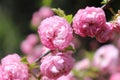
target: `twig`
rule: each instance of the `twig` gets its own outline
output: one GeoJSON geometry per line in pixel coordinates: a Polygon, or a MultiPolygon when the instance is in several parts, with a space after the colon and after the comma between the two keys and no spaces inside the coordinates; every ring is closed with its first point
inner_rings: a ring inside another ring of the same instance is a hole
{"type": "Polygon", "coordinates": [[[42,58],[43,57],[50,53],[51,51],[50,49],[49,51],[43,54],[37,59],[36,58],[35,62],[39,62],[42,58]]]}
{"type": "Polygon", "coordinates": [[[103,5],[101,8],[104,9],[112,2],[115,0],[111,0],[109,1],[108,2],[108,3],[103,5]]]}

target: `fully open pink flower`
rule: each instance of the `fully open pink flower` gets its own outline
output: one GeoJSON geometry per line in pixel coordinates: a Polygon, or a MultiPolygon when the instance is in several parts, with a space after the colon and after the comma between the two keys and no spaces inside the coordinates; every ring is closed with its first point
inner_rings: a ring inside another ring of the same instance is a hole
{"type": "Polygon", "coordinates": [[[20,61],[20,57],[16,54],[12,54],[14,55],[9,55],[2,59],[1,63],[2,63],[0,67],[0,73],[1,77],[0,75],[0,80],[29,80],[28,73],[28,69],[27,65],[26,65],[21,62],[20,61]]]}
{"type": "Polygon", "coordinates": [[[5,57],[1,60],[1,64],[8,64],[14,62],[20,62],[21,58],[18,54],[14,53],[14,54],[9,55],[5,57]]]}
{"type": "Polygon", "coordinates": [[[84,9],[80,9],[75,15],[73,19],[73,28],[76,34],[78,34],[83,37],[90,36],[90,37],[94,37],[96,34],[102,27],[105,23],[106,21],[105,15],[104,11],[100,8],[91,7],[87,7],[84,9]]]}
{"type": "Polygon", "coordinates": [[[111,73],[114,73],[117,69],[119,57],[119,51],[118,50],[114,45],[110,44],[109,45],[105,45],[99,48],[95,53],[93,61],[93,64],[101,70],[106,72],[107,71],[111,73]]]}
{"type": "Polygon", "coordinates": [[[52,50],[57,49],[62,50],[68,46],[71,41],[73,37],[72,32],[73,32],[71,27],[70,25],[65,19],[58,16],[55,16],[45,19],[42,21],[40,26],[39,27],[38,31],[42,44],[51,49],[52,50]]]}
{"type": "Polygon", "coordinates": [[[51,54],[46,56],[42,59],[40,67],[41,73],[43,76],[47,76],[48,78],[55,79],[63,75],[67,75],[69,73],[73,66],[74,60],[71,56],[71,52],[70,54],[68,53],[62,53],[60,52],[56,54],[51,54]]]}

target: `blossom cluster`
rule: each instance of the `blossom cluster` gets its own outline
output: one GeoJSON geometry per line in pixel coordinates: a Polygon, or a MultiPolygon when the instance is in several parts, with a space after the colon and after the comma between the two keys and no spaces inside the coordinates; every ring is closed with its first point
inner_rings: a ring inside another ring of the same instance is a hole
{"type": "MultiPolygon", "coordinates": [[[[37,29],[38,35],[34,33],[27,36],[25,40],[23,40],[20,47],[22,52],[26,55],[26,59],[22,62],[22,58],[18,55],[15,53],[7,56],[2,59],[1,58],[0,71],[0,80],[30,80],[28,79],[36,80],[40,79],[41,80],[76,80],[81,77],[80,71],[86,71],[83,74],[92,67],[97,68],[96,72],[101,72],[104,74],[109,74],[110,75],[109,80],[120,80],[119,53],[119,49],[114,45],[113,44],[105,45],[96,50],[91,61],[90,60],[89,58],[86,58],[75,63],[75,59],[73,57],[74,49],[80,49],[80,41],[74,38],[77,38],[73,35],[77,35],[83,37],[87,37],[96,38],[97,41],[103,43],[109,40],[113,40],[116,31],[119,32],[120,30],[120,13],[119,13],[115,15],[115,19],[111,21],[106,21],[106,17],[105,13],[103,9],[98,7],[87,7],[84,9],[79,9],[78,11],[73,18],[72,23],[71,23],[66,19],[66,15],[64,13],[64,16],[54,15],[54,12],[48,7],[43,7],[33,14],[32,20],[31,22],[33,26],[37,26],[38,30],[37,29]]],[[[87,75],[83,75],[85,76],[81,79],[84,80],[93,80],[93,76],[87,75]]],[[[93,72],[94,74],[94,71],[90,71],[93,72]]],[[[96,78],[95,76],[94,79],[96,78]]]]}

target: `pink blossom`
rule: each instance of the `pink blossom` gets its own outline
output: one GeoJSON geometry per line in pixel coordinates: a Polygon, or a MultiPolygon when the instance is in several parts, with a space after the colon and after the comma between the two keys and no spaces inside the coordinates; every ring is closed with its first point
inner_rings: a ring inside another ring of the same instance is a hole
{"type": "Polygon", "coordinates": [[[33,45],[32,45],[28,42],[25,40],[21,43],[21,51],[26,54],[32,54],[32,51],[33,45]]]}
{"type": "Polygon", "coordinates": [[[111,75],[109,80],[120,80],[120,73],[116,73],[111,75]]]}
{"type": "Polygon", "coordinates": [[[33,13],[32,17],[31,24],[36,27],[39,25],[42,20],[41,16],[40,16],[38,11],[37,11],[33,13]]]}
{"type": "Polygon", "coordinates": [[[84,59],[77,62],[76,63],[74,67],[75,70],[81,70],[88,69],[90,66],[90,60],[87,58],[84,59]]]}
{"type": "Polygon", "coordinates": [[[45,7],[41,7],[38,12],[39,12],[39,16],[40,14],[43,19],[53,16],[54,14],[50,7],[49,7],[43,6],[45,7]]]}
{"type": "Polygon", "coordinates": [[[57,80],[76,80],[72,73],[67,74],[69,75],[64,75],[58,78],[57,80]]]}
{"type": "Polygon", "coordinates": [[[118,17],[112,22],[114,26],[114,30],[118,32],[120,31],[120,16],[116,16],[118,17]]]}
{"type": "Polygon", "coordinates": [[[78,34],[83,37],[90,36],[90,37],[94,37],[97,33],[102,27],[105,23],[106,21],[105,15],[104,11],[100,8],[91,7],[87,7],[84,9],[80,9],[75,15],[73,19],[73,28],[76,34],[78,34]]]}
{"type": "Polygon", "coordinates": [[[119,51],[118,50],[114,45],[110,44],[109,45],[105,45],[99,48],[95,53],[93,61],[94,66],[98,67],[99,69],[105,72],[107,71],[111,73],[114,73],[116,71],[118,63],[119,55],[119,51]]]}
{"type": "Polygon", "coordinates": [[[37,11],[33,13],[32,17],[31,24],[36,27],[40,25],[41,21],[46,18],[53,16],[54,14],[50,7],[44,7],[46,6],[42,7],[37,11]]]}
{"type": "Polygon", "coordinates": [[[40,26],[39,27],[38,31],[42,44],[51,49],[52,50],[53,50],[57,49],[62,50],[67,47],[72,40],[73,37],[72,32],[73,32],[71,27],[69,23],[63,18],[58,16],[55,16],[45,19],[42,21],[40,26]]]}
{"type": "Polygon", "coordinates": [[[67,75],[70,71],[72,69],[74,62],[74,60],[71,56],[71,52],[70,54],[68,53],[63,53],[59,52],[56,54],[50,54],[46,56],[42,59],[40,67],[41,73],[43,76],[46,76],[51,79],[55,79],[63,75],[67,75]]]}
{"type": "Polygon", "coordinates": [[[103,27],[99,32],[98,34],[97,32],[96,38],[98,41],[102,43],[107,41],[111,39],[112,39],[113,33],[113,24],[108,22],[104,25],[104,29],[103,27]]]}
{"type": "Polygon", "coordinates": [[[23,53],[28,54],[32,54],[33,53],[32,50],[34,46],[38,43],[38,39],[36,34],[31,34],[27,36],[25,40],[22,41],[21,45],[21,49],[23,53]]]}
{"type": "Polygon", "coordinates": [[[14,53],[14,54],[9,55],[5,57],[1,60],[1,64],[8,64],[14,62],[20,62],[21,58],[18,54],[14,53]]]}
{"type": "Polygon", "coordinates": [[[31,63],[38,59],[40,56],[50,51],[49,50],[49,49],[42,45],[36,45],[32,50],[33,54],[27,55],[27,59],[29,63],[31,63]]]}
{"type": "Polygon", "coordinates": [[[28,80],[28,69],[27,65],[26,65],[21,62],[20,61],[20,60],[17,54],[12,54],[14,55],[9,55],[2,59],[1,63],[2,63],[0,67],[0,80],[28,80]]]}
{"type": "Polygon", "coordinates": [[[38,41],[38,38],[36,34],[32,33],[33,34],[29,34],[26,39],[27,43],[28,41],[31,45],[35,45],[38,41]]]}

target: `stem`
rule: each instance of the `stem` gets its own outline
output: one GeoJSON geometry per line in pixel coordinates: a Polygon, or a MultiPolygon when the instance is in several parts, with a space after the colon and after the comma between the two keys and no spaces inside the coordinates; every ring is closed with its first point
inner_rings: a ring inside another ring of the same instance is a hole
{"type": "Polygon", "coordinates": [[[42,58],[43,57],[50,53],[51,51],[50,49],[49,51],[43,54],[36,60],[35,61],[35,62],[39,62],[42,58]]]}
{"type": "Polygon", "coordinates": [[[34,77],[37,79],[39,78],[30,70],[29,69],[30,72],[33,76],[34,77]]]}
{"type": "Polygon", "coordinates": [[[110,6],[109,8],[108,8],[113,15],[117,15],[116,14],[110,6]]]}
{"type": "Polygon", "coordinates": [[[115,0],[111,0],[109,1],[108,2],[108,3],[103,5],[101,8],[104,9],[112,2],[115,0]]]}

